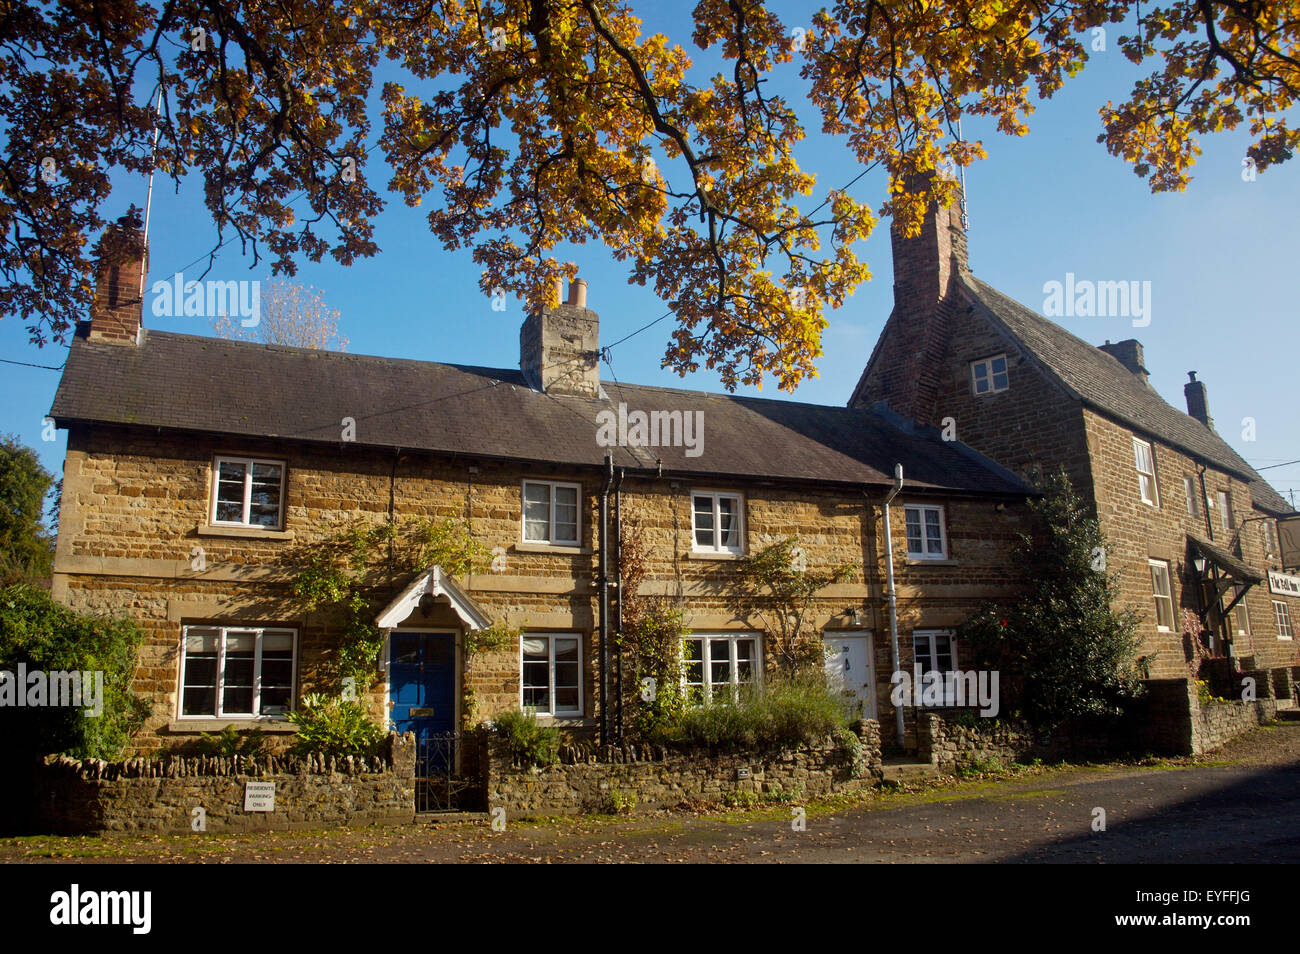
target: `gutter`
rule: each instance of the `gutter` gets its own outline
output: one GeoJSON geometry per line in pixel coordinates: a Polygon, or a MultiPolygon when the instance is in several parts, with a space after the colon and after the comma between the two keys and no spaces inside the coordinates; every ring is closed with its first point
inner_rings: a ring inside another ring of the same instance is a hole
{"type": "MultiPolygon", "coordinates": [[[[895,467],[895,482],[884,499],[882,506],[883,515],[887,581],[886,599],[888,605],[892,664],[894,673],[900,672],[900,653],[898,627],[896,590],[895,584],[890,505],[903,487],[903,466],[899,462],[895,467]]],[[[897,740],[900,747],[904,745],[904,713],[901,707],[895,706],[897,740]]]]}

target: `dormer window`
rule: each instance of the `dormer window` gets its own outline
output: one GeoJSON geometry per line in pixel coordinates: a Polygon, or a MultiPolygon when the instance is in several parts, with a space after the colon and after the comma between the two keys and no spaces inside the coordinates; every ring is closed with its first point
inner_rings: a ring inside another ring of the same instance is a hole
{"type": "Polygon", "coordinates": [[[976,396],[1007,390],[1009,386],[1009,380],[1006,355],[1002,354],[972,362],[971,366],[972,380],[972,391],[976,396]]]}

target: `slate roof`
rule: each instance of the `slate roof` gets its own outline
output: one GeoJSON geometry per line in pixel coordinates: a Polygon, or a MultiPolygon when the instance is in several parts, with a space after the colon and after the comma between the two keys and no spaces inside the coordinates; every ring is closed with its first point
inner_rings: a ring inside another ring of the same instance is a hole
{"type": "Polygon", "coordinates": [[[684,447],[611,448],[616,466],[662,468],[664,472],[885,486],[892,483],[893,464],[902,462],[908,489],[1021,495],[1031,491],[1013,474],[962,444],[941,441],[933,429],[913,430],[887,413],[605,382],[606,400],[542,393],[529,388],[519,370],[484,368],[267,345],[147,330],[141,347],[75,339],[50,414],[61,426],[80,421],[340,444],[343,417],[355,418],[357,444],[565,465],[602,465],[606,449],[597,443],[597,414],[626,403],[628,410],[703,412],[702,454],[689,458],[684,447]]]}
{"type": "Polygon", "coordinates": [[[1141,431],[1211,463],[1249,482],[1254,505],[1273,514],[1291,513],[1293,508],[1246,462],[1215,431],[1170,404],[1111,355],[1081,339],[972,275],[965,283],[977,305],[1067,391],[1082,402],[1141,431]]]}

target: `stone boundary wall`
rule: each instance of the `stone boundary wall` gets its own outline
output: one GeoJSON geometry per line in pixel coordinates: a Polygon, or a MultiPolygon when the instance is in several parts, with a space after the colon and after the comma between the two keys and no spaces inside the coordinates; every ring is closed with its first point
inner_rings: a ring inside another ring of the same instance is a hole
{"type": "Polygon", "coordinates": [[[490,740],[486,785],[489,810],[504,809],[507,819],[614,811],[621,806],[626,810],[641,810],[673,806],[686,801],[725,802],[728,798],[793,803],[806,798],[873,788],[881,777],[879,724],[871,719],[856,724],[854,731],[862,746],[857,765],[835,737],[798,749],[740,753],[678,752],[661,746],[637,745],[598,748],[587,745],[569,745],[561,748],[559,764],[541,768],[516,765],[503,740],[490,740]]]}
{"type": "Polygon", "coordinates": [[[415,740],[411,732],[400,736],[390,733],[382,754],[372,759],[314,756],[303,759],[273,756],[253,760],[236,757],[187,757],[137,758],[113,763],[57,757],[46,760],[37,770],[33,815],[38,831],[68,834],[124,832],[194,833],[195,808],[203,808],[205,832],[236,832],[326,827],[339,825],[400,824],[414,821],[415,740]],[[245,782],[275,781],[275,810],[271,812],[244,812],[245,782]]]}
{"type": "Polygon", "coordinates": [[[1037,731],[1026,724],[1000,720],[957,721],[932,712],[922,716],[918,728],[918,758],[948,772],[993,759],[1006,763],[1130,754],[1176,756],[1199,755],[1216,750],[1235,737],[1275,717],[1278,705],[1273,693],[1280,682],[1289,691],[1291,672],[1285,669],[1243,671],[1235,679],[1245,676],[1255,678],[1256,700],[1248,702],[1238,699],[1201,705],[1195,681],[1187,679],[1145,679],[1146,696],[1122,723],[1108,728],[1075,724],[1050,732],[1037,731]]]}

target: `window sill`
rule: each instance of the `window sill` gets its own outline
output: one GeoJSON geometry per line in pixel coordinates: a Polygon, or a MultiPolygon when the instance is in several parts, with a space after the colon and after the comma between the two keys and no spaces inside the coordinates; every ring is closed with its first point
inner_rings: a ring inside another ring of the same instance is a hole
{"type": "Polygon", "coordinates": [[[166,726],[168,734],[190,734],[218,732],[229,726],[238,730],[256,728],[268,733],[286,734],[297,732],[297,727],[285,719],[257,718],[213,718],[209,719],[191,718],[172,721],[166,726]]]}
{"type": "Polygon", "coordinates": [[[940,566],[949,567],[959,565],[959,562],[950,558],[936,559],[918,558],[909,556],[906,561],[906,565],[911,566],[940,566]]]}
{"type": "Polygon", "coordinates": [[[699,551],[691,550],[686,555],[687,559],[702,560],[727,561],[734,561],[744,559],[745,553],[739,553],[720,551],[716,552],[710,551],[699,551]]]}
{"type": "Polygon", "coordinates": [[[530,542],[516,542],[512,548],[515,552],[528,553],[562,554],[571,556],[580,555],[591,555],[593,551],[589,548],[573,545],[535,543],[530,542]]]}
{"type": "Polygon", "coordinates": [[[196,532],[198,536],[207,536],[286,541],[292,541],[294,537],[294,531],[260,529],[252,527],[220,526],[202,524],[197,527],[196,532]]]}
{"type": "Polygon", "coordinates": [[[597,725],[597,719],[574,715],[558,715],[554,716],[543,713],[537,713],[538,722],[557,728],[591,728],[597,725]]]}

